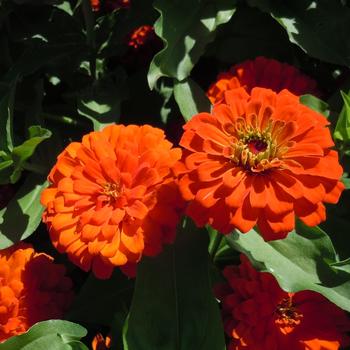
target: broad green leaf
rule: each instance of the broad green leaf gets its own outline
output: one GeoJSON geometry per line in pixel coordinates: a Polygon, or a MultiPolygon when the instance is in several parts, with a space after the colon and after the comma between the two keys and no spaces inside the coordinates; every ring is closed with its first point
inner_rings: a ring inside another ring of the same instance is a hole
{"type": "Polygon", "coordinates": [[[106,280],[98,279],[91,274],[90,275],[81,289],[69,311],[67,318],[74,321],[83,322],[88,322],[90,321],[95,324],[99,324],[107,326],[111,326],[111,325],[116,313],[121,312],[125,312],[127,315],[127,306],[130,301],[134,283],[134,280],[127,278],[121,271],[116,269],[110,279],[106,280]],[[98,298],[94,297],[98,294],[98,298]]]}
{"type": "MultiPolygon", "coordinates": [[[[214,41],[208,45],[205,55],[226,63],[230,65],[252,59],[258,56],[272,57],[287,63],[293,55],[293,46],[289,41],[288,36],[280,25],[268,14],[262,12],[258,9],[245,6],[237,6],[237,9],[229,22],[223,26],[219,27],[214,41]]],[[[205,74],[209,77],[208,81],[214,81],[218,73],[218,68],[215,64],[212,69],[205,70],[205,74]]]]}
{"type": "Polygon", "coordinates": [[[4,95],[0,97],[0,151],[7,151],[11,152],[13,147],[13,108],[15,91],[16,83],[14,83],[8,88],[8,92],[4,95]]]}
{"type": "Polygon", "coordinates": [[[163,99],[163,102],[160,110],[160,114],[162,122],[165,124],[167,123],[170,113],[171,115],[172,110],[170,105],[170,101],[173,96],[174,90],[173,80],[169,82],[165,79],[161,79],[157,85],[159,85],[160,86],[156,86],[156,90],[160,95],[163,99]]]}
{"type": "Polygon", "coordinates": [[[273,274],[283,289],[290,292],[295,292],[303,290],[311,290],[320,293],[337,305],[345,310],[350,311],[350,273],[332,268],[332,264],[337,263],[337,258],[331,240],[324,231],[317,227],[308,227],[300,222],[297,222],[295,231],[292,232],[284,239],[266,242],[263,239],[256,231],[252,230],[245,234],[236,232],[227,237],[228,242],[230,246],[246,254],[256,268],[261,269],[263,264],[264,270],[273,274]]]}
{"type": "Polygon", "coordinates": [[[179,231],[174,245],[166,247],[162,254],[154,258],[144,258],[138,268],[135,290],[128,320],[124,328],[124,346],[126,350],[177,350],[184,349],[219,350],[225,349],[224,335],[220,317],[218,305],[212,293],[208,267],[208,238],[205,228],[201,230],[195,227],[193,223],[188,220],[179,231]]]}
{"type": "Polygon", "coordinates": [[[248,0],[248,4],[255,6],[266,12],[271,14],[285,29],[289,36],[290,41],[301,47],[308,55],[331,63],[350,66],[350,44],[348,39],[350,35],[350,8],[338,1],[319,0],[315,1],[305,0],[280,2],[267,0],[248,0]],[[329,20],[333,18],[337,20],[329,20]]]}
{"type": "Polygon", "coordinates": [[[124,86],[126,79],[126,73],[120,69],[115,77],[110,77],[100,81],[96,81],[92,86],[83,91],[78,102],[78,112],[92,121],[94,130],[102,130],[105,126],[118,122],[120,115],[120,104],[125,97],[124,90],[124,86]]]}
{"type": "Polygon", "coordinates": [[[337,123],[334,132],[333,136],[335,140],[338,140],[344,143],[346,143],[350,142],[350,95],[345,93],[341,91],[341,93],[344,103],[344,105],[339,115],[337,123]]]}
{"type": "Polygon", "coordinates": [[[160,15],[154,26],[156,34],[164,41],[164,48],[152,60],[148,74],[148,78],[149,86],[153,89],[158,79],[163,76],[176,78],[180,81],[188,77],[193,67],[204,52],[206,45],[214,39],[216,29],[220,25],[229,21],[235,10],[235,0],[211,0],[205,1],[193,0],[181,1],[155,0],[154,7],[159,11],[160,15]]]}
{"type": "Polygon", "coordinates": [[[84,344],[79,342],[80,339],[86,336],[87,332],[85,328],[77,324],[71,322],[60,320],[50,320],[37,323],[30,328],[27,332],[21,335],[15,336],[0,344],[0,350],[79,350],[89,350],[84,344]]]}
{"type": "Polygon", "coordinates": [[[30,236],[36,229],[40,223],[43,210],[40,201],[40,196],[42,191],[47,185],[46,180],[41,176],[34,174],[30,174],[6,207],[0,210],[0,249],[6,248],[30,236]]]}
{"type": "Polygon", "coordinates": [[[201,112],[210,112],[211,104],[209,100],[202,89],[192,80],[189,78],[184,81],[175,83],[174,92],[175,99],[186,121],[191,120],[192,116],[201,112]]]}
{"type": "Polygon", "coordinates": [[[23,77],[31,74],[44,67],[46,71],[51,69],[56,72],[61,70],[65,70],[65,74],[71,70],[76,70],[83,58],[89,54],[89,49],[86,44],[85,39],[80,22],[75,17],[56,7],[46,6],[40,6],[40,16],[35,17],[28,11],[26,6],[17,6],[17,14],[9,25],[13,28],[17,28],[18,17],[21,18],[20,25],[20,29],[10,33],[15,36],[15,41],[23,42],[25,44],[5,76],[6,81],[10,81],[19,76],[23,77]]]}
{"type": "Polygon", "coordinates": [[[305,94],[305,95],[300,96],[299,101],[300,99],[300,104],[301,103],[317,112],[323,114],[327,119],[330,113],[329,106],[325,101],[324,101],[314,96],[309,94],[305,94]]]}

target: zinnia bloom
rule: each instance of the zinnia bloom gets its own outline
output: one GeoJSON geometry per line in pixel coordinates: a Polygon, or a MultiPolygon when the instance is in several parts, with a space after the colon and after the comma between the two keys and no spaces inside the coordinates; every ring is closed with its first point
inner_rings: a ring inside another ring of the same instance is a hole
{"type": "Polygon", "coordinates": [[[153,27],[149,25],[144,25],[135,29],[130,35],[128,42],[128,46],[129,46],[135,49],[138,49],[143,46],[148,42],[154,40],[155,36],[156,38],[153,27]]]}
{"type": "Polygon", "coordinates": [[[92,10],[95,11],[99,11],[100,9],[100,0],[90,0],[92,10]]]}
{"type": "Polygon", "coordinates": [[[110,349],[111,345],[111,338],[108,334],[105,339],[101,333],[99,333],[93,338],[92,345],[92,350],[105,350],[110,349]]]}
{"type": "Polygon", "coordinates": [[[62,265],[54,264],[51,257],[43,253],[36,253],[32,247],[28,244],[21,243],[0,251],[0,342],[5,340],[9,337],[23,333],[30,327],[37,322],[49,319],[62,318],[64,313],[70,305],[73,296],[71,280],[65,276],[65,267],[62,265]]]}
{"type": "Polygon", "coordinates": [[[131,1],[129,0],[106,0],[105,7],[107,11],[112,11],[118,9],[126,9],[130,8],[131,4],[131,1]]]}
{"type": "Polygon", "coordinates": [[[273,276],[268,273],[256,271],[245,256],[241,256],[242,263],[238,266],[229,266],[225,268],[223,273],[228,283],[217,287],[216,294],[222,302],[222,311],[225,331],[230,338],[229,350],[335,350],[350,344],[350,339],[346,334],[350,329],[350,321],[347,317],[345,312],[329,301],[320,294],[310,291],[303,291],[295,293],[288,293],[282,290],[273,276]]]}
{"type": "Polygon", "coordinates": [[[287,89],[295,95],[312,94],[318,96],[319,92],[315,81],[303,74],[296,68],[288,64],[280,62],[276,60],[263,57],[257,57],[256,59],[244,61],[244,62],[233,66],[229,71],[219,74],[217,81],[210,86],[207,93],[208,97],[213,104],[222,102],[224,99],[224,92],[239,87],[244,87],[249,94],[254,87],[261,87],[268,88],[276,92],[287,89]]]}
{"type": "Polygon", "coordinates": [[[82,142],[72,142],[58,157],[57,162],[48,176],[51,186],[42,193],[41,201],[46,208],[42,219],[47,223],[53,244],[61,253],[66,252],[72,261],[86,271],[91,268],[98,278],[109,278],[115,265],[131,271],[143,255],[154,256],[162,250],[163,243],[170,243],[174,241],[176,227],[181,209],[182,201],[173,177],[172,168],[181,156],[181,149],[172,149],[172,144],[165,139],[163,131],[148,125],[140,126],[111,125],[99,132],[93,132],[83,137],[82,142]]]}
{"type": "Polygon", "coordinates": [[[180,142],[185,149],[184,156],[184,168],[179,183],[182,194],[189,203],[187,214],[193,218],[198,226],[209,224],[223,233],[228,233],[236,228],[243,232],[248,232],[256,224],[265,240],[284,238],[293,228],[296,214],[306,225],[313,226],[326,219],[324,203],[337,203],[344,186],[339,180],[342,174],[342,168],[339,164],[337,151],[329,149],[334,145],[328,127],[329,123],[324,116],[299,103],[298,97],[285,90],[277,94],[269,89],[254,88],[250,96],[242,87],[225,93],[225,103],[214,105],[212,113],[201,113],[193,117],[184,127],[185,131],[180,142]]]}

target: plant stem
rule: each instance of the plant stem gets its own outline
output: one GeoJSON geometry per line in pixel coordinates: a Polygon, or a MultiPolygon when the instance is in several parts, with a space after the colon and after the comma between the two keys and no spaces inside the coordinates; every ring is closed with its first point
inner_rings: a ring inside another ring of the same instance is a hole
{"type": "Polygon", "coordinates": [[[224,235],[216,231],[212,230],[211,230],[212,232],[211,233],[208,229],[208,233],[211,234],[215,235],[215,237],[210,241],[208,249],[209,251],[209,253],[213,259],[214,259],[222,240],[224,236],[224,235]]]}
{"type": "Polygon", "coordinates": [[[22,168],[25,170],[41,175],[47,175],[48,172],[46,168],[40,165],[32,163],[25,162],[22,164],[22,168]]]}
{"type": "Polygon", "coordinates": [[[48,113],[41,113],[42,116],[46,119],[64,124],[70,125],[73,126],[87,127],[90,125],[87,123],[85,123],[81,121],[76,120],[70,117],[64,116],[55,115],[48,113]]]}
{"type": "Polygon", "coordinates": [[[95,20],[91,5],[90,0],[83,0],[82,3],[82,9],[85,23],[86,31],[86,42],[88,46],[92,49],[92,53],[93,53],[90,57],[90,73],[93,78],[96,79],[96,72],[95,49],[96,45],[95,40],[95,31],[94,33],[95,20]]]}

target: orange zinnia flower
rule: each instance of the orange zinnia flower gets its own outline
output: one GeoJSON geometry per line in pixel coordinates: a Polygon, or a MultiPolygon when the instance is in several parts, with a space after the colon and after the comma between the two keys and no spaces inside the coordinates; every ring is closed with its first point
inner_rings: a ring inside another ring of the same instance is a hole
{"type": "Polygon", "coordinates": [[[319,94],[315,81],[301,73],[294,67],[276,60],[263,57],[258,57],[254,60],[248,60],[234,66],[227,72],[219,74],[217,81],[210,86],[207,93],[208,97],[213,104],[222,102],[224,99],[224,92],[239,87],[243,87],[249,92],[255,87],[262,87],[271,89],[276,92],[286,89],[297,95],[310,94],[318,96],[319,94]]]}
{"type": "Polygon", "coordinates": [[[111,345],[111,338],[108,334],[105,339],[101,333],[99,333],[93,338],[92,345],[92,349],[95,350],[105,350],[110,349],[111,345]]]}
{"type": "Polygon", "coordinates": [[[273,276],[268,273],[256,271],[245,256],[241,256],[242,263],[238,266],[229,266],[225,268],[223,273],[229,284],[216,286],[216,293],[222,304],[222,312],[225,331],[230,338],[229,350],[276,350],[280,349],[287,350],[335,350],[342,346],[350,345],[350,339],[346,334],[350,329],[350,321],[347,317],[345,312],[316,292],[308,291],[303,291],[295,293],[288,293],[282,290],[273,276]]]}
{"type": "Polygon", "coordinates": [[[182,203],[171,169],[181,156],[181,149],[172,149],[172,144],[166,140],[162,130],[146,125],[142,126],[130,125],[112,125],[99,132],[93,132],[83,137],[82,142],[72,142],[58,157],[57,161],[48,178],[52,185],[42,193],[41,201],[46,208],[42,219],[47,223],[54,246],[61,252],[66,252],[71,260],[87,272],[91,267],[98,278],[109,278],[115,265],[131,271],[143,255],[154,256],[161,251],[163,243],[170,243],[174,240],[176,227],[182,203]]]}
{"type": "Polygon", "coordinates": [[[184,127],[185,131],[179,144],[187,150],[184,154],[185,168],[179,183],[184,198],[190,202],[186,213],[193,218],[199,227],[208,223],[223,233],[228,233],[236,228],[243,232],[247,232],[257,224],[261,234],[266,240],[283,238],[293,229],[296,215],[307,225],[312,226],[319,224],[326,216],[323,202],[336,203],[345,186],[339,181],[343,168],[339,165],[337,152],[329,149],[334,145],[327,127],[329,123],[324,116],[299,103],[298,97],[285,90],[277,94],[270,90],[261,88],[253,89],[250,96],[242,87],[225,93],[225,104],[215,104],[212,113],[201,113],[193,117],[184,127]]]}
{"type": "Polygon", "coordinates": [[[54,318],[62,318],[64,313],[69,306],[72,300],[73,294],[71,290],[72,286],[71,280],[65,276],[65,267],[62,265],[54,264],[51,257],[43,253],[36,253],[32,247],[28,244],[21,243],[0,251],[0,342],[1,342],[12,336],[20,334],[24,332],[35,323],[41,321],[54,318]]]}

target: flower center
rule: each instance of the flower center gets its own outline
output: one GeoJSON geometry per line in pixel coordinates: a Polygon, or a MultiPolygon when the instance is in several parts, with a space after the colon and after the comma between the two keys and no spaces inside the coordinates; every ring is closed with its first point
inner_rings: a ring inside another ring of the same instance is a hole
{"type": "Polygon", "coordinates": [[[120,195],[121,194],[120,185],[115,183],[104,183],[106,184],[102,185],[102,194],[106,195],[106,196],[110,197],[110,201],[115,201],[120,195]]]}
{"type": "Polygon", "coordinates": [[[291,295],[290,297],[282,299],[282,301],[278,304],[275,312],[276,312],[277,316],[276,323],[280,324],[282,326],[293,326],[297,325],[302,321],[300,321],[303,316],[303,314],[299,312],[293,304],[291,295]]]}
{"type": "Polygon", "coordinates": [[[248,141],[248,148],[250,152],[254,154],[259,154],[257,153],[262,152],[266,150],[268,146],[268,144],[263,140],[255,139],[248,141]]]}
{"type": "Polygon", "coordinates": [[[279,121],[270,120],[263,125],[258,124],[257,115],[250,115],[249,119],[242,117],[238,118],[235,124],[226,126],[226,131],[232,138],[232,144],[229,151],[229,157],[236,165],[241,167],[245,170],[255,173],[262,173],[272,168],[280,168],[282,164],[281,156],[288,150],[288,147],[280,147],[276,139],[276,135],[282,131],[285,125],[279,121]]]}

